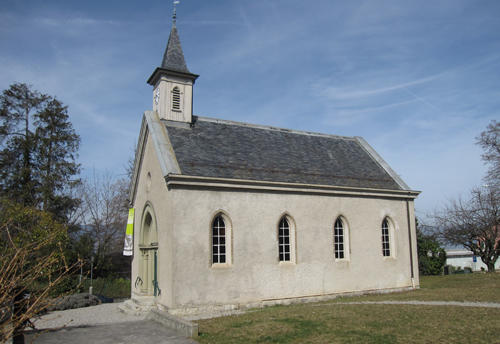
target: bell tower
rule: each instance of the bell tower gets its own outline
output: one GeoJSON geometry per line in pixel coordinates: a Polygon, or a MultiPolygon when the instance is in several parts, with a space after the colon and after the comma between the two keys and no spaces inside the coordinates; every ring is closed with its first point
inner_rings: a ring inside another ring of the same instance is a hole
{"type": "Polygon", "coordinates": [[[152,73],[147,82],[153,86],[153,111],[157,112],[160,119],[192,123],[193,86],[198,75],[191,73],[188,69],[184,57],[176,25],[176,12],[175,5],[179,2],[174,0],[174,10],[172,27],[161,65],[152,73]]]}

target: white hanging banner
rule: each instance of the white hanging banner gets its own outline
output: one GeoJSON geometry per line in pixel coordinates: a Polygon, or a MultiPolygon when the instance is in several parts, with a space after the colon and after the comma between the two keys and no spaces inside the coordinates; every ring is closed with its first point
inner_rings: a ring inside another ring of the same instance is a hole
{"type": "Polygon", "coordinates": [[[128,218],[126,230],[126,234],[124,244],[123,256],[132,256],[133,254],[133,237],[134,215],[134,208],[130,208],[128,218]]]}

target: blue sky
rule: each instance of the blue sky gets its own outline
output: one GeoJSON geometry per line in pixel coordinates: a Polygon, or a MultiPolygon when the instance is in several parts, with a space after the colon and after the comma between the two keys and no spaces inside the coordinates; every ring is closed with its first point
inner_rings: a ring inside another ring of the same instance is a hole
{"type": "MultiPolygon", "coordinates": [[[[416,202],[417,216],[423,216],[479,184],[485,171],[475,139],[492,119],[500,119],[500,2],[496,0],[385,1],[209,0],[180,0],[177,25],[188,66],[192,73],[201,74],[194,88],[194,113],[199,115],[302,130],[350,136],[363,136],[411,187],[423,192],[416,202]]],[[[121,175],[137,141],[142,113],[152,107],[152,89],[145,81],[160,63],[171,26],[172,1],[40,1],[2,0],[0,4],[0,90],[15,82],[25,82],[42,92],[55,95],[68,106],[73,125],[82,138],[80,157],[84,176],[94,171],[121,175]]]]}

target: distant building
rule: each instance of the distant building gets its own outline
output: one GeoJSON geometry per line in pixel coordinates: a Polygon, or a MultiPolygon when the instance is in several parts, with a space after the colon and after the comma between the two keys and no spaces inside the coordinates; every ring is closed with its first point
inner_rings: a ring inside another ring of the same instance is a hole
{"type": "MultiPolygon", "coordinates": [[[[130,199],[135,211],[134,255],[132,265],[132,299],[148,305],[152,304],[178,314],[316,298],[351,292],[386,291],[416,288],[419,284],[414,209],[414,200],[420,192],[411,190],[363,138],[319,134],[196,116],[192,115],[193,87],[198,75],[192,74],[186,65],[175,23],[172,28],[161,66],[155,70],[147,81],[153,88],[153,110],[144,113],[136,155],[130,199]]],[[[226,97],[214,90],[216,97],[226,97]]],[[[308,119],[314,122],[314,113],[308,119]]]]}
{"type": "MultiPolygon", "coordinates": [[[[472,269],[472,271],[481,271],[481,269],[488,271],[487,267],[482,261],[480,257],[474,256],[473,252],[465,249],[447,249],[446,251],[447,257],[446,261],[446,265],[450,265],[462,269],[468,267],[472,269]]],[[[500,259],[498,259],[495,264],[495,268],[496,270],[500,269],[500,259]]]]}

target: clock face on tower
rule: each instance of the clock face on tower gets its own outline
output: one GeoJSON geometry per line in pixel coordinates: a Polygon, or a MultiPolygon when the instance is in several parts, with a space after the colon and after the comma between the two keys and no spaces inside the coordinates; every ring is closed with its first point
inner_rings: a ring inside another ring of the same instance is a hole
{"type": "Polygon", "coordinates": [[[155,104],[158,105],[159,100],[160,96],[160,91],[159,86],[156,90],[155,94],[154,99],[155,104]]]}

